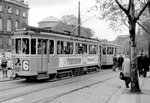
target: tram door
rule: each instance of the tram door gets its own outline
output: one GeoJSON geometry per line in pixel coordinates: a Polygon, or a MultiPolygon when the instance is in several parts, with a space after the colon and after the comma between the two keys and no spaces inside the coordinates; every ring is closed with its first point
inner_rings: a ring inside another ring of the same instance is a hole
{"type": "Polygon", "coordinates": [[[48,69],[48,55],[47,50],[48,44],[48,40],[44,39],[38,39],[38,46],[39,50],[38,48],[38,54],[40,54],[40,71],[38,72],[45,72],[46,73],[48,69]]]}

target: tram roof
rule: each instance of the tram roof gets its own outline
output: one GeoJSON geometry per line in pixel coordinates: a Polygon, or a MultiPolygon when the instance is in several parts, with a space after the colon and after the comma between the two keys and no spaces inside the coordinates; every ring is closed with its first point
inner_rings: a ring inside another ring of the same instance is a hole
{"type": "Polygon", "coordinates": [[[120,45],[112,43],[100,43],[103,45],[116,46],[121,47],[125,47],[122,45],[120,45]]]}
{"type": "Polygon", "coordinates": [[[44,35],[48,35],[52,34],[50,35],[55,34],[54,36],[59,36],[70,37],[81,38],[79,39],[93,40],[99,42],[100,42],[100,40],[92,38],[85,37],[77,35],[71,35],[71,32],[67,31],[63,32],[60,32],[52,30],[39,28],[30,26],[26,26],[26,27],[21,29],[17,29],[14,33],[14,34],[18,34],[23,33],[26,35],[28,35],[28,33],[32,33],[30,34],[35,33],[37,33],[39,35],[41,33],[44,35]]]}

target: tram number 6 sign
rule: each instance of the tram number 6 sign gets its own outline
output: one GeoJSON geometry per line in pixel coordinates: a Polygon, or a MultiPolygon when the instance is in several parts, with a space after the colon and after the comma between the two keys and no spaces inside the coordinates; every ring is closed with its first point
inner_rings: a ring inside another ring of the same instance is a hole
{"type": "Polygon", "coordinates": [[[23,66],[23,70],[28,71],[29,69],[29,61],[27,60],[23,60],[23,64],[22,62],[23,66]]]}

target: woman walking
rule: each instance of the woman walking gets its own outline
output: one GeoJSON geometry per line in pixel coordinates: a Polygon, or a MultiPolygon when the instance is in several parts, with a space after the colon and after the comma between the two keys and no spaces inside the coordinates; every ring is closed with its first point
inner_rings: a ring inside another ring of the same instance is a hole
{"type": "Polygon", "coordinates": [[[131,82],[130,69],[130,60],[128,55],[127,54],[125,58],[122,66],[124,77],[126,88],[129,88],[129,83],[131,82]]]}

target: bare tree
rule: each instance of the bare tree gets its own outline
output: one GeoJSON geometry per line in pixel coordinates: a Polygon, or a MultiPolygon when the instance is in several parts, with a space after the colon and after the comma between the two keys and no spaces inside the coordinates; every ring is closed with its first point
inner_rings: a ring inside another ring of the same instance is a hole
{"type": "MultiPolygon", "coordinates": [[[[62,31],[69,32],[73,35],[78,35],[78,31],[77,33],[78,27],[77,29],[78,25],[78,20],[76,16],[72,15],[66,15],[62,16],[61,22],[60,20],[54,28],[54,30],[60,31],[64,32],[62,31]]],[[[89,28],[84,28],[86,27],[81,26],[81,36],[85,37],[89,37],[89,38],[93,36],[94,36],[94,35],[93,31],[89,28]]]]}

